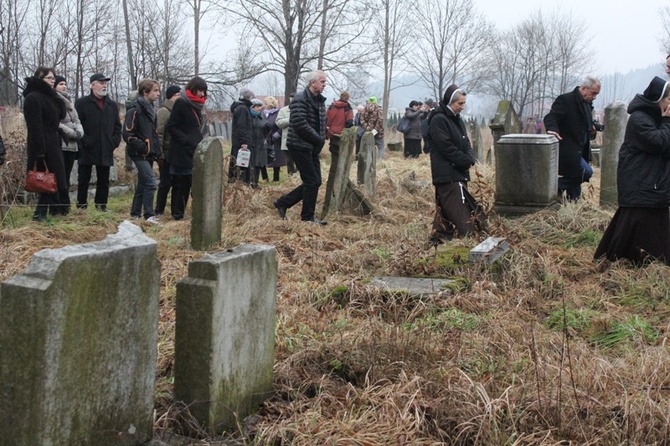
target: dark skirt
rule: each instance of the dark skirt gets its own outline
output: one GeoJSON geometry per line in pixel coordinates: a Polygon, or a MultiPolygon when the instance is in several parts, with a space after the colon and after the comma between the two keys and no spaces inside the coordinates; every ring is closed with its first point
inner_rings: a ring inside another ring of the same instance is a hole
{"type": "Polygon", "coordinates": [[[467,182],[455,182],[435,185],[436,208],[431,235],[431,241],[435,243],[443,242],[455,238],[468,236],[478,232],[485,231],[485,216],[481,207],[467,189],[467,182]]]}
{"type": "Polygon", "coordinates": [[[634,264],[639,265],[648,260],[655,259],[670,263],[670,213],[668,208],[653,208],[619,207],[608,226],[594,254],[594,259],[605,257],[609,260],[613,261],[624,258],[631,260],[634,264]]]}

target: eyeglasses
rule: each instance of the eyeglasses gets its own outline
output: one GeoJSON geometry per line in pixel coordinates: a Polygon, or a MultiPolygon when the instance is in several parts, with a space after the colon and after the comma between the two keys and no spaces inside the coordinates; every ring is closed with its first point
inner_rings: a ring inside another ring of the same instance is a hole
{"type": "Polygon", "coordinates": [[[55,76],[51,75],[47,75],[49,76],[44,76],[43,79],[51,80],[55,80],[55,76]]]}

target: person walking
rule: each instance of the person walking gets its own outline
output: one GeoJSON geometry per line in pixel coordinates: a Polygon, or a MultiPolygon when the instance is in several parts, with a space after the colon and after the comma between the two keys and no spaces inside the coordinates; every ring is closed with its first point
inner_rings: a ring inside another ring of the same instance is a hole
{"type": "Polygon", "coordinates": [[[131,217],[138,219],[143,215],[148,224],[161,224],[155,215],[154,206],[154,194],[157,188],[157,183],[152,164],[161,156],[160,143],[157,131],[157,116],[153,105],[160,95],[160,88],[158,82],[152,79],[142,79],[138,85],[138,98],[127,111],[123,129],[123,138],[126,143],[126,152],[133,162],[137,170],[137,183],[130,211],[131,217]]]}
{"type": "Polygon", "coordinates": [[[110,170],[114,163],[113,151],[119,146],[121,139],[121,125],[118,104],[108,97],[108,83],[110,78],[100,73],[90,76],[90,94],[76,100],[75,105],[84,130],[84,135],[81,140],[81,145],[78,163],[78,177],[77,208],[87,208],[88,189],[92,172],[92,167],[95,166],[97,179],[96,184],[96,191],[94,200],[96,208],[101,211],[106,211],[109,193],[109,182],[110,170]]]}
{"type": "Polygon", "coordinates": [[[638,265],[649,259],[658,259],[670,265],[670,84],[659,77],[655,77],[644,92],[635,96],[628,106],[629,115],[623,142],[619,151],[617,174],[618,207],[595,252],[594,259],[606,258],[611,261],[625,258],[638,265]]]}
{"type": "Polygon", "coordinates": [[[270,128],[270,126],[262,113],[263,102],[255,98],[251,100],[252,104],[250,110],[252,128],[250,149],[251,153],[249,172],[250,187],[258,188],[259,175],[266,183],[269,179],[267,169],[268,160],[266,142],[266,135],[270,128]]]}
{"type": "Polygon", "coordinates": [[[290,124],[290,108],[289,106],[296,94],[292,93],[289,96],[289,103],[279,110],[275,123],[281,132],[281,150],[286,159],[287,172],[289,176],[295,174],[297,170],[290,154],[287,146],[288,128],[290,124]]]}
{"type": "Polygon", "coordinates": [[[232,115],[231,132],[231,154],[232,158],[229,167],[229,182],[233,182],[238,178],[247,184],[251,184],[251,177],[253,166],[250,162],[249,167],[239,167],[236,163],[239,151],[241,149],[251,150],[252,124],[252,119],[250,110],[252,105],[251,101],[255,98],[253,91],[247,88],[240,89],[238,100],[232,103],[230,109],[232,115]]]}
{"type": "Polygon", "coordinates": [[[173,220],[183,220],[190,193],[192,181],[193,158],[196,148],[203,138],[206,123],[204,121],[204,108],[207,95],[207,84],[205,80],[196,76],[189,81],[185,87],[185,93],[176,100],[167,124],[166,129],[170,136],[170,145],[168,154],[169,172],[173,179],[172,185],[171,212],[173,220]]]}
{"type": "MultiPolygon", "coordinates": [[[[60,122],[59,131],[61,135],[63,156],[64,161],[66,182],[68,193],[71,185],[70,179],[72,171],[78,152],[78,141],[80,141],[84,134],[82,125],[77,112],[68,93],[66,79],[62,76],[57,75],[55,81],[55,88],[66,108],[66,117],[60,122]]],[[[68,195],[68,211],[70,201],[68,195]]]]}
{"type": "Polygon", "coordinates": [[[404,139],[404,158],[418,158],[421,153],[421,141],[422,137],[421,126],[422,117],[425,113],[421,108],[423,104],[413,99],[405,110],[405,117],[409,120],[410,124],[409,130],[403,135],[404,139]]]}
{"type": "Polygon", "coordinates": [[[300,174],[302,184],[278,199],[273,203],[281,218],[285,218],[288,209],[302,201],[301,221],[323,225],[327,223],[315,217],[315,211],[318,192],[321,182],[321,172],[319,156],[326,140],[326,121],[325,98],[322,93],[326,85],[326,76],[323,71],[317,70],[309,73],[306,78],[307,87],[296,95],[290,105],[290,122],[287,145],[290,153],[300,174]]]}
{"type": "Polygon", "coordinates": [[[33,170],[36,166],[39,171],[46,168],[55,175],[58,189],[55,194],[39,193],[36,207],[33,216],[33,221],[43,221],[47,219],[47,215],[67,215],[70,206],[59,130],[60,121],[65,118],[66,112],[65,105],[54,88],[55,74],[52,68],[41,66],[35,71],[33,76],[25,79],[26,85],[23,92],[24,100],[24,114],[27,130],[27,170],[33,170]]]}
{"type": "Polygon", "coordinates": [[[263,115],[269,125],[269,129],[265,137],[265,143],[270,149],[273,156],[273,160],[268,159],[268,167],[272,167],[273,171],[273,182],[279,182],[280,176],[280,168],[287,165],[285,153],[281,150],[282,140],[282,132],[276,123],[279,111],[277,100],[274,96],[267,96],[264,101],[264,106],[263,115]]]}
{"type": "Polygon", "coordinates": [[[167,202],[167,197],[172,186],[172,178],[169,172],[170,166],[169,162],[167,161],[170,142],[170,136],[166,129],[167,124],[175,102],[180,97],[181,87],[174,85],[170,85],[166,90],[166,99],[157,112],[157,131],[160,143],[161,155],[157,162],[159,169],[159,182],[156,197],[155,214],[159,216],[164,214],[167,202]]]}
{"type": "Polygon", "coordinates": [[[430,241],[434,246],[456,237],[463,237],[483,229],[483,218],[479,207],[467,188],[467,183],[470,179],[469,169],[475,164],[476,159],[468,138],[465,125],[460,116],[466,105],[466,92],[451,84],[446,90],[442,101],[431,113],[428,119],[430,147],[431,173],[435,191],[436,211],[430,241]]]}
{"type": "Polygon", "coordinates": [[[384,136],[385,120],[384,120],[382,107],[378,105],[378,101],[376,97],[372,96],[368,100],[360,120],[366,131],[373,132],[375,144],[378,150],[378,159],[384,159],[384,136]]]}

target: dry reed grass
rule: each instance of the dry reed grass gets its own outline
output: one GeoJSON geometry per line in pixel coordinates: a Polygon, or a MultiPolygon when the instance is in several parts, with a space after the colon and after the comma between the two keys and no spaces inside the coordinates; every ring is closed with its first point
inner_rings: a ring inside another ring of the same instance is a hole
{"type": "MultiPolygon", "coordinates": [[[[544,211],[513,220],[490,215],[489,232],[509,239],[512,250],[491,267],[466,264],[440,264],[440,253],[426,245],[433,209],[433,194],[427,157],[406,161],[398,154],[389,154],[378,166],[378,214],[368,217],[333,214],[327,227],[313,227],[298,222],[298,210],[290,209],[288,221],[279,220],[270,202],[299,183],[295,177],[254,191],[234,184],[228,188],[224,204],[223,240],[211,250],[223,250],[243,242],[275,244],[279,263],[276,339],[275,392],[254,417],[239,421],[239,430],[213,439],[188,415],[188,408],[172,401],[171,389],[176,282],[185,276],[188,262],[203,254],[189,249],[188,221],[168,222],[162,227],[144,227],[149,236],[157,240],[162,272],[158,371],[156,393],[156,437],[173,444],[362,445],[442,445],[665,444],[669,443],[670,362],[667,345],[670,290],[666,266],[655,263],[636,269],[625,263],[601,264],[591,261],[595,246],[612,213],[597,208],[598,189],[591,186],[579,204],[567,204],[557,212],[544,211]],[[381,291],[369,285],[371,276],[395,274],[460,277],[458,291],[423,300],[381,291]]],[[[38,249],[97,240],[112,232],[127,214],[129,197],[123,197],[108,220],[91,211],[76,213],[46,226],[30,222],[0,231],[0,280],[21,272],[38,249]]],[[[489,210],[493,201],[493,173],[490,167],[478,166],[470,189],[489,210]]],[[[480,239],[455,240],[450,246],[473,247],[480,239]]]]}

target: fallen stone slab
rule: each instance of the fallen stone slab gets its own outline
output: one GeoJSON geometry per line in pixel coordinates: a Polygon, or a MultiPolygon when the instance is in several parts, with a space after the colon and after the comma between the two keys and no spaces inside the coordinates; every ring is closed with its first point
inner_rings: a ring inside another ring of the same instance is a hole
{"type": "Polygon", "coordinates": [[[447,279],[425,278],[383,276],[372,278],[371,285],[393,292],[404,292],[413,297],[424,297],[435,296],[442,292],[452,292],[450,286],[458,281],[447,279]]]}
{"type": "Polygon", "coordinates": [[[483,262],[486,264],[491,264],[499,258],[503,256],[509,249],[509,243],[504,237],[496,237],[490,236],[470,251],[470,262],[474,263],[483,262]]]}

